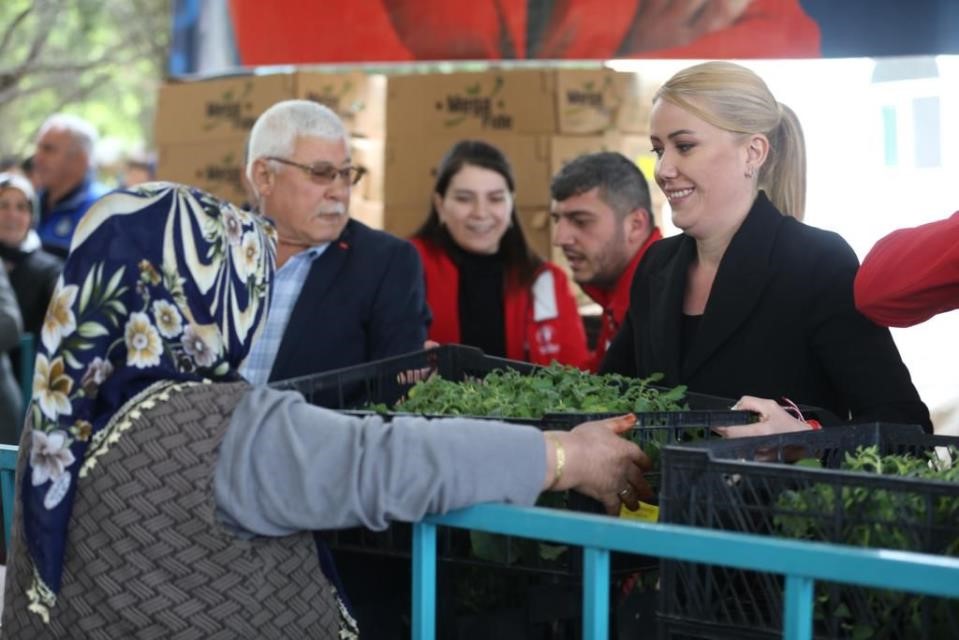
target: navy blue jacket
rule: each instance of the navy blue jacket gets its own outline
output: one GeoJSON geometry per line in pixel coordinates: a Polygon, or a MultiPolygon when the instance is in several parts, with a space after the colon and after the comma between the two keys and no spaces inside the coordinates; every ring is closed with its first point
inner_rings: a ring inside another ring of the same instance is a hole
{"type": "Polygon", "coordinates": [[[339,238],[313,263],[290,318],[271,371],[270,382],[356,365],[404,353],[422,350],[430,320],[430,313],[426,304],[423,272],[419,256],[412,244],[382,231],[374,230],[355,220],[350,220],[339,238]]]}

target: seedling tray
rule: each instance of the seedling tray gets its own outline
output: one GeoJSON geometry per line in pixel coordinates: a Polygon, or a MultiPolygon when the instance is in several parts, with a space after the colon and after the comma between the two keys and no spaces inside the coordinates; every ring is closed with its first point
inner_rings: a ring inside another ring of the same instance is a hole
{"type": "MultiPolygon", "coordinates": [[[[665,522],[735,531],[940,554],[959,552],[959,483],[839,469],[845,456],[861,446],[877,446],[880,455],[903,454],[921,455],[939,446],[959,446],[959,438],[926,435],[920,427],[874,423],[739,440],[709,440],[664,448],[660,519],[665,522]]],[[[659,615],[665,637],[688,634],[712,638],[779,638],[782,630],[782,579],[770,574],[664,561],[659,615]]],[[[953,636],[959,626],[959,601],[821,583],[817,585],[816,638],[848,638],[933,639],[953,636]]]]}

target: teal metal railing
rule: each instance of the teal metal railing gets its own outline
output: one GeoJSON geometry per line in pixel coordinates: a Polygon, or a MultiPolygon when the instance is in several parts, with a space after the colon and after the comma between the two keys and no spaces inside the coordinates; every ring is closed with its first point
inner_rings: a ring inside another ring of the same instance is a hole
{"type": "Polygon", "coordinates": [[[583,640],[607,640],[609,636],[609,581],[610,551],[617,551],[785,575],[783,639],[788,640],[808,640],[812,638],[813,588],[816,580],[898,590],[959,599],[959,559],[918,553],[860,548],[666,524],[650,524],[541,508],[500,505],[481,505],[438,516],[430,516],[413,526],[413,637],[417,640],[435,639],[436,528],[440,525],[537,539],[583,547],[583,640]]]}
{"type": "MultiPolygon", "coordinates": [[[[413,637],[417,640],[435,639],[436,551],[436,527],[442,525],[583,546],[583,640],[606,640],[609,636],[609,583],[610,551],[615,551],[781,574],[785,579],[783,639],[788,640],[808,640],[812,638],[813,588],[816,580],[906,591],[919,594],[959,598],[959,559],[900,551],[867,549],[673,525],[642,523],[548,509],[492,505],[481,505],[439,516],[431,516],[413,526],[413,637]]],[[[17,446],[0,445],[0,492],[2,496],[4,537],[8,545],[12,522],[17,446]]]]}
{"type": "Polygon", "coordinates": [[[13,517],[15,489],[15,475],[18,451],[18,446],[12,445],[0,444],[0,505],[2,505],[4,548],[9,549],[13,517]]]}

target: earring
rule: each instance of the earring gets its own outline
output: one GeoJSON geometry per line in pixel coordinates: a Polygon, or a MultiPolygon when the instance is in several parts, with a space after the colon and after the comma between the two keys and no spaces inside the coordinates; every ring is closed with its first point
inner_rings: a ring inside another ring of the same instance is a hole
{"type": "Polygon", "coordinates": [[[752,178],[754,174],[754,169],[751,165],[747,165],[746,167],[745,174],[744,174],[746,178],[752,178]]]}

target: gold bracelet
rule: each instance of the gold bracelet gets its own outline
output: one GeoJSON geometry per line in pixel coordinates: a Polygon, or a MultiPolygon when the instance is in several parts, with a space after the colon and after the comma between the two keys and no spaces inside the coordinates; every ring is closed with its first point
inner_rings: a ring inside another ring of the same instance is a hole
{"type": "Polygon", "coordinates": [[[555,463],[553,480],[548,489],[553,489],[559,482],[562,476],[564,470],[566,459],[564,446],[558,437],[548,432],[545,437],[554,444],[555,458],[555,463]]]}

